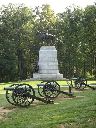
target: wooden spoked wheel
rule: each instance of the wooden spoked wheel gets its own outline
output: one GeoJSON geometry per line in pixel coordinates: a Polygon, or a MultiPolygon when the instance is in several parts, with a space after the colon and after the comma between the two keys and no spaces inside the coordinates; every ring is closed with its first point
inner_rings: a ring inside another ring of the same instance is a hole
{"type": "Polygon", "coordinates": [[[74,82],[75,85],[75,89],[84,89],[86,87],[85,80],[81,78],[79,78],[74,82]]]}
{"type": "Polygon", "coordinates": [[[20,84],[17,86],[16,87],[12,94],[13,99],[16,105],[20,106],[24,107],[23,106],[25,107],[26,106],[28,106],[34,101],[35,93],[34,89],[32,88],[33,87],[27,84],[20,84]]]}
{"type": "MultiPolygon", "coordinates": [[[[6,98],[9,103],[13,105],[15,105],[15,103],[12,96],[13,90],[6,90],[6,98]]],[[[15,89],[17,85],[18,86],[20,84],[13,84],[8,87],[11,88],[15,89]]]]}
{"type": "Polygon", "coordinates": [[[60,85],[55,81],[50,81],[45,84],[43,89],[44,91],[45,96],[49,98],[55,98],[59,95],[60,91],[59,93],[60,89],[60,85]]]}

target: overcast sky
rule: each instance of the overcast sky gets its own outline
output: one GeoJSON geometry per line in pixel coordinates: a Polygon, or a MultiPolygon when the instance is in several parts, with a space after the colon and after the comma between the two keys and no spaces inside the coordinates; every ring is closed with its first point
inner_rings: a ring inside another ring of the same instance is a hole
{"type": "Polygon", "coordinates": [[[8,5],[10,3],[16,4],[20,4],[24,3],[26,6],[34,8],[36,6],[42,6],[42,4],[47,4],[51,5],[51,7],[56,13],[61,12],[63,12],[66,7],[74,5],[79,6],[82,8],[87,7],[85,6],[94,4],[95,1],[96,3],[96,0],[0,0],[0,6],[4,5],[8,5]]]}

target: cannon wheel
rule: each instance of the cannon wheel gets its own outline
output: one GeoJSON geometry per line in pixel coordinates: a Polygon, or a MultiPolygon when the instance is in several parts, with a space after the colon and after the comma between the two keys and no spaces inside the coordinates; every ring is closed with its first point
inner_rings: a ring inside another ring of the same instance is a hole
{"type": "Polygon", "coordinates": [[[44,86],[43,88],[45,96],[49,98],[56,98],[59,94],[60,89],[60,85],[55,81],[48,81],[44,86]]]}
{"type": "MultiPolygon", "coordinates": [[[[42,86],[38,86],[38,92],[41,97],[45,97],[44,91],[44,87],[42,86]]],[[[45,81],[43,81],[40,83],[45,85],[47,82],[45,81]]]]}
{"type": "Polygon", "coordinates": [[[16,105],[24,107],[28,106],[34,101],[35,93],[34,89],[32,88],[33,87],[28,84],[18,84],[20,85],[16,86],[15,90],[13,92],[12,96],[14,101],[16,105]]]}
{"type": "Polygon", "coordinates": [[[75,85],[75,89],[84,89],[86,86],[87,85],[83,82],[84,83],[76,82],[75,85]]]}
{"type": "MultiPolygon", "coordinates": [[[[6,98],[9,103],[13,105],[15,105],[15,102],[13,101],[12,94],[12,90],[10,91],[11,90],[6,90],[6,98]]],[[[13,87],[14,88],[20,84],[13,84],[8,87],[13,87]]]]}

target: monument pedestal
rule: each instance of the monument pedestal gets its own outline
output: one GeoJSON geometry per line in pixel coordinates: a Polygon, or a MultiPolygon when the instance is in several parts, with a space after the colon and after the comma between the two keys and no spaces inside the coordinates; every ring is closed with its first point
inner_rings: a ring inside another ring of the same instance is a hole
{"type": "Polygon", "coordinates": [[[58,64],[57,55],[57,51],[55,47],[56,46],[43,46],[40,48],[39,55],[39,61],[38,63],[39,67],[39,71],[38,73],[34,73],[33,76],[34,79],[43,80],[56,80],[63,79],[63,74],[61,74],[59,73],[58,64]]]}
{"type": "Polygon", "coordinates": [[[63,78],[63,74],[42,74],[34,73],[33,76],[34,79],[39,80],[62,80],[63,78]]]}

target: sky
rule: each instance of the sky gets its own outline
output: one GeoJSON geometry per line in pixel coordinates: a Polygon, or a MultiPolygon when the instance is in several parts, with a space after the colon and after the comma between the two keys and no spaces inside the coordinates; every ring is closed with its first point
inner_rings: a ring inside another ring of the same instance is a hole
{"type": "Polygon", "coordinates": [[[4,5],[8,5],[9,3],[18,4],[22,4],[23,3],[27,6],[33,8],[35,8],[35,6],[42,6],[42,4],[49,4],[54,11],[56,13],[63,12],[65,8],[73,5],[78,6],[82,8],[87,7],[85,6],[94,4],[95,1],[96,3],[96,0],[0,0],[0,6],[4,5]]]}

